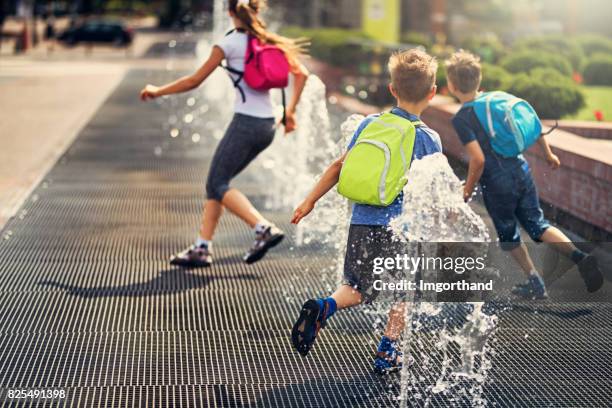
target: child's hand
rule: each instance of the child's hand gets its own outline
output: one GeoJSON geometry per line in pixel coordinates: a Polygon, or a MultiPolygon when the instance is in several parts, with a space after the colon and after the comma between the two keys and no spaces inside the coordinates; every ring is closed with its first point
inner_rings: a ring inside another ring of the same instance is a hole
{"type": "Polygon", "coordinates": [[[466,203],[470,200],[474,192],[464,186],[463,193],[463,198],[466,203]]]}
{"type": "Polygon", "coordinates": [[[559,159],[558,156],[552,153],[551,154],[547,156],[546,160],[551,168],[552,169],[554,170],[559,168],[561,164],[559,159]]]}
{"type": "Polygon", "coordinates": [[[158,97],[160,95],[158,94],[159,88],[156,86],[148,84],[145,88],[144,87],[140,93],[140,98],[142,101],[146,101],[154,99],[158,97]]]}
{"type": "Polygon", "coordinates": [[[285,115],[285,134],[286,134],[293,132],[296,128],[297,130],[297,124],[295,116],[295,113],[291,111],[287,111],[285,115]]]}
{"type": "Polygon", "coordinates": [[[295,209],[294,214],[291,221],[292,224],[297,224],[314,209],[314,203],[311,202],[306,200],[295,209]]]}

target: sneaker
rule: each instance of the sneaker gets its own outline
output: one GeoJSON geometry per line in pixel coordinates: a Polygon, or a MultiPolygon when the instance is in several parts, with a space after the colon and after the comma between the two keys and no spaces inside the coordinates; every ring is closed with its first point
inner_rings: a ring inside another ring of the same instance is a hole
{"type": "Polygon", "coordinates": [[[604,282],[602,273],[598,265],[597,259],[592,255],[587,255],[578,265],[579,271],[585,283],[588,292],[591,293],[598,291],[602,286],[604,282]]]}
{"type": "Polygon", "coordinates": [[[212,252],[207,248],[194,245],[185,250],[171,257],[170,263],[173,265],[185,267],[209,267],[212,263],[212,252]]]}
{"type": "Polygon", "coordinates": [[[512,290],[513,294],[527,299],[534,300],[538,300],[547,299],[548,296],[543,279],[541,277],[533,275],[524,283],[515,285],[512,290]]]}
{"type": "Polygon", "coordinates": [[[399,371],[403,365],[402,359],[403,355],[399,349],[398,342],[390,340],[387,336],[383,336],[379,345],[374,362],[374,371],[379,374],[384,375],[399,371]]]}
{"type": "Polygon", "coordinates": [[[325,326],[329,306],[326,302],[322,308],[317,300],[311,299],[304,303],[299,316],[292,329],[291,339],[293,345],[298,352],[305,357],[309,352],[312,347],[321,328],[325,326]]]}
{"type": "Polygon", "coordinates": [[[266,255],[267,251],[280,243],[284,238],[284,233],[280,229],[273,225],[271,225],[261,232],[256,233],[256,239],[250,249],[245,255],[243,259],[247,264],[252,264],[262,259],[266,255]]]}

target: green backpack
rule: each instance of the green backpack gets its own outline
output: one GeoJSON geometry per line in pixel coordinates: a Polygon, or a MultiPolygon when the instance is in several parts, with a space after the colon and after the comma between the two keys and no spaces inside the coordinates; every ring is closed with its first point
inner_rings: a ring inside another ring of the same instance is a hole
{"type": "Polygon", "coordinates": [[[407,181],[407,173],[410,167],[415,139],[415,129],[423,123],[418,121],[413,122],[392,113],[385,113],[370,122],[358,137],[354,146],[348,153],[343,164],[338,183],[338,193],[357,203],[379,206],[388,206],[397,198],[407,181]]]}

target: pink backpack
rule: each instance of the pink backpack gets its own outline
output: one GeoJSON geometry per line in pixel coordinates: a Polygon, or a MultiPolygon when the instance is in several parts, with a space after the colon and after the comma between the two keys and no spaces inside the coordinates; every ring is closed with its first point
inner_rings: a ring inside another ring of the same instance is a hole
{"type": "Polygon", "coordinates": [[[288,61],[284,53],[279,47],[269,44],[264,44],[255,36],[249,35],[247,49],[245,57],[245,63],[244,80],[252,89],[263,91],[278,88],[284,88],[288,85],[290,66],[288,61]]]}
{"type": "MultiPolygon", "coordinates": [[[[246,96],[239,83],[243,79],[249,87],[259,91],[265,91],[276,88],[282,89],[283,119],[282,123],[285,124],[285,115],[286,97],[284,89],[288,84],[289,79],[290,67],[289,63],[284,53],[279,47],[269,44],[264,44],[256,37],[249,34],[245,59],[245,68],[244,72],[240,71],[228,66],[222,66],[231,73],[235,74],[237,77],[233,79],[233,84],[239,91],[241,95],[243,103],[246,101],[246,96]]],[[[228,32],[228,35],[235,31],[245,32],[243,30],[237,29],[228,32]]]]}

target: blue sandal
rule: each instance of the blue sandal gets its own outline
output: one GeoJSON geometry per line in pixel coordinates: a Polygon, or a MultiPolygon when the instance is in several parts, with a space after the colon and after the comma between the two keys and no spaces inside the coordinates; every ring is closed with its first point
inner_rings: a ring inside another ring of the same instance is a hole
{"type": "Polygon", "coordinates": [[[383,336],[379,345],[374,362],[374,371],[379,374],[384,375],[399,371],[402,368],[403,364],[402,360],[403,354],[399,349],[399,345],[397,341],[394,341],[385,336],[383,336]]]}

